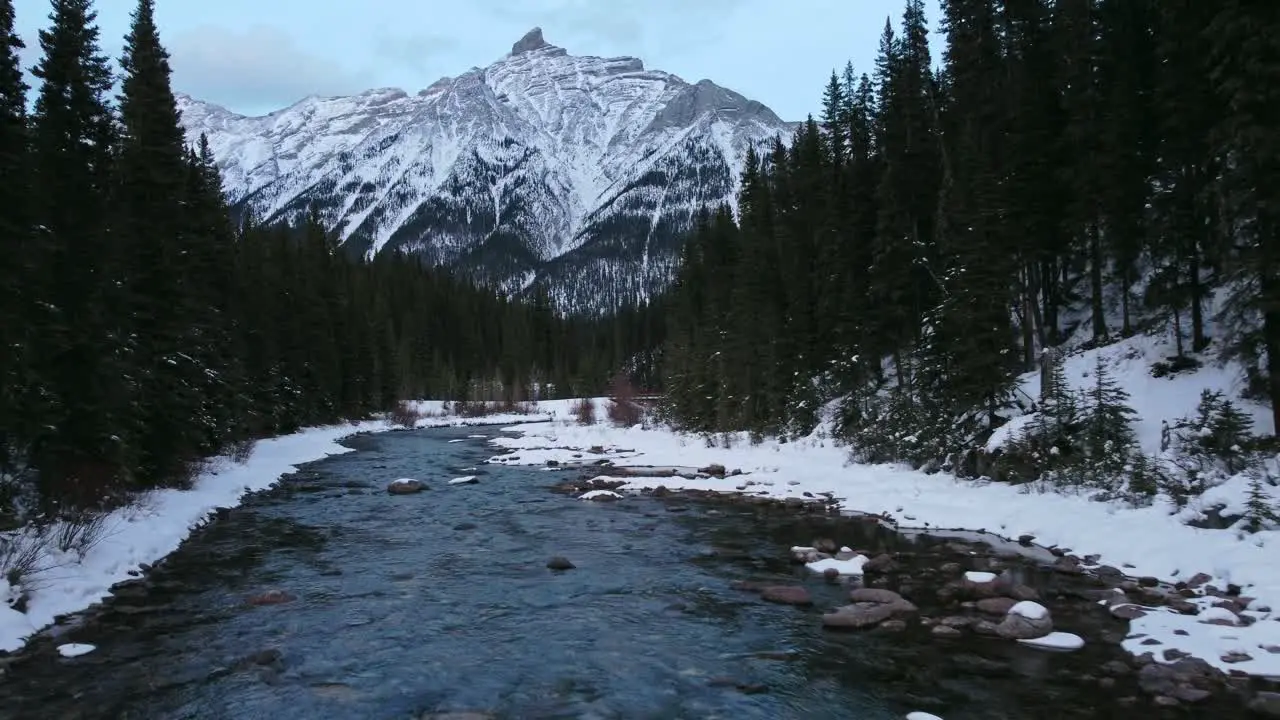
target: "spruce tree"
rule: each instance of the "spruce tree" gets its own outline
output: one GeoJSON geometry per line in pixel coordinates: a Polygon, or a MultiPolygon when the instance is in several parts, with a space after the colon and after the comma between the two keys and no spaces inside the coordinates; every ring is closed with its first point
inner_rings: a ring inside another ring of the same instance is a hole
{"type": "Polygon", "coordinates": [[[24,214],[28,200],[27,130],[26,125],[26,86],[23,81],[18,52],[25,46],[14,31],[14,10],[12,0],[0,0],[0,251],[7,259],[10,269],[0,274],[0,475],[4,474],[23,452],[28,433],[19,428],[23,419],[21,389],[35,381],[27,364],[28,283],[35,268],[31,266],[30,227],[24,214]]]}
{"type": "Polygon", "coordinates": [[[1093,383],[1087,394],[1087,406],[1084,433],[1084,449],[1094,484],[1109,488],[1116,481],[1128,462],[1136,445],[1136,436],[1131,423],[1136,412],[1128,403],[1129,393],[1116,382],[1107,366],[1102,353],[1096,355],[1093,383]]]}
{"type": "Polygon", "coordinates": [[[47,430],[33,440],[32,457],[39,472],[43,497],[50,501],[97,502],[128,478],[133,451],[129,434],[133,398],[128,360],[130,339],[124,326],[129,309],[123,301],[120,281],[128,262],[111,222],[112,157],[116,139],[108,98],[113,76],[99,48],[96,15],[89,0],[52,0],[51,26],[39,33],[42,56],[32,73],[42,81],[32,117],[32,222],[38,230],[32,242],[39,250],[32,304],[41,311],[29,320],[36,332],[31,346],[33,362],[42,370],[40,405],[29,410],[47,430]]]}
{"type": "Polygon", "coordinates": [[[191,263],[202,239],[191,229],[190,170],[174,96],[171,90],[168,56],[159,39],[154,17],[154,0],[138,0],[121,63],[123,74],[119,104],[122,130],[117,168],[118,218],[115,230],[130,249],[128,285],[136,340],[139,470],[150,482],[162,483],[181,473],[184,466],[210,447],[211,420],[205,416],[206,373],[221,370],[204,366],[201,353],[208,347],[198,333],[206,325],[204,316],[213,299],[201,292],[206,277],[192,272],[191,263]]]}
{"type": "Polygon", "coordinates": [[[1217,154],[1226,159],[1220,193],[1232,229],[1229,268],[1237,294],[1233,305],[1262,320],[1255,333],[1243,333],[1238,323],[1234,343],[1256,341],[1266,357],[1265,377],[1275,425],[1280,429],[1280,133],[1275,132],[1275,118],[1280,117],[1280,19],[1272,5],[1226,0],[1216,5],[1217,13],[1205,32],[1212,39],[1210,58],[1213,88],[1223,104],[1222,114],[1212,134],[1217,154]]]}

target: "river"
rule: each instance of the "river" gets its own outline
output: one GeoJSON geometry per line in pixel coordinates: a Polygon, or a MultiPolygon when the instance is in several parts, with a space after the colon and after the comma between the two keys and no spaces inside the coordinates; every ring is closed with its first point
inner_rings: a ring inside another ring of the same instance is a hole
{"type": "Polygon", "coordinates": [[[811,522],[783,512],[637,497],[614,503],[589,503],[548,491],[557,473],[483,463],[493,453],[476,428],[387,433],[351,438],[355,451],[312,464],[274,489],[222,514],[147,577],[103,606],[36,640],[10,664],[0,685],[0,712],[11,718],[225,719],[417,718],[464,710],[499,718],[780,718],[886,720],[924,709],[950,720],[1131,717],[1136,710],[1115,704],[1125,685],[1105,694],[1069,679],[1101,662],[1121,656],[1117,648],[1059,655],[989,640],[948,646],[917,635],[831,633],[820,628],[820,609],[841,604],[847,591],[808,577],[788,561],[786,547],[812,539],[811,522]],[[732,580],[747,578],[808,583],[817,601],[813,610],[769,604],[731,587],[732,580]],[[418,495],[390,496],[384,486],[399,476],[422,479],[431,489],[418,495]],[[291,602],[255,607],[247,599],[275,588],[295,596],[291,602]],[[54,648],[65,641],[94,644],[96,651],[76,658],[61,658],[54,648]],[[578,567],[559,573],[545,567],[551,556],[564,556],[578,567]],[[478,484],[450,486],[450,478],[478,475],[478,484]]]}

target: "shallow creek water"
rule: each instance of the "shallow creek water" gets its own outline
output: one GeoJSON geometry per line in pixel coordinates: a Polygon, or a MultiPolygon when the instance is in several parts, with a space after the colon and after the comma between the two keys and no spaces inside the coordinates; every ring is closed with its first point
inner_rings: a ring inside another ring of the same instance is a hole
{"type": "MultiPolygon", "coordinates": [[[[1158,717],[1147,705],[1123,707],[1116,698],[1138,694],[1123,681],[1106,693],[1078,677],[1124,655],[1116,646],[1093,642],[1078,654],[1048,653],[989,638],[942,642],[915,628],[904,633],[835,633],[821,629],[821,610],[845,603],[848,589],[824,583],[789,561],[787,547],[836,532],[841,543],[927,551],[931,540],[900,537],[869,523],[839,525],[775,508],[641,496],[600,505],[548,491],[564,474],[484,463],[492,451],[474,428],[390,433],[352,438],[356,452],[313,463],[275,489],[222,514],[153,572],[103,605],[45,634],[8,663],[0,687],[0,716],[16,718],[300,718],[415,718],[465,710],[499,718],[780,718],[888,720],[918,709],[953,719],[1158,717]],[[741,579],[807,584],[817,604],[811,609],[774,605],[730,587],[741,579]],[[397,477],[421,478],[431,489],[409,497],[388,495],[384,486],[397,477]],[[246,598],[275,588],[297,597],[284,605],[250,606],[246,598]],[[54,647],[65,642],[91,643],[97,651],[77,658],[60,658],[54,647]],[[555,554],[569,558],[578,568],[555,573],[544,566],[555,554]],[[478,475],[480,484],[449,486],[449,478],[478,475]]],[[[1055,609],[1061,629],[1097,636],[1098,628],[1055,609]]],[[[1237,711],[1215,700],[1194,710],[1194,716],[1228,718],[1237,711]]],[[[1042,586],[1057,580],[1032,574],[1027,581],[1042,586]]],[[[1193,717],[1193,711],[1180,708],[1168,717],[1193,717]]]]}

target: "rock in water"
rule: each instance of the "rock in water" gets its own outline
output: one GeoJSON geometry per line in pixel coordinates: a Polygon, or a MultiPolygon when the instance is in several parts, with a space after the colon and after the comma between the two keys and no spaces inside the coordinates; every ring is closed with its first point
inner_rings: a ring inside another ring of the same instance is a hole
{"type": "Polygon", "coordinates": [[[1024,640],[1040,638],[1053,632],[1053,622],[1047,609],[1036,603],[1029,601],[1024,601],[1016,604],[1008,612],[1003,621],[996,628],[996,634],[1005,639],[1024,640]]]}
{"type": "Polygon", "coordinates": [[[297,598],[286,591],[278,589],[274,589],[249,597],[247,601],[248,605],[257,606],[276,605],[291,602],[297,598]]]}
{"type": "Polygon", "coordinates": [[[762,589],[761,596],[766,601],[782,604],[805,606],[812,604],[812,599],[808,590],[800,586],[769,586],[762,589]]]}
{"type": "Polygon", "coordinates": [[[387,486],[387,492],[394,495],[413,494],[421,492],[427,489],[425,484],[417,480],[406,478],[402,478],[394,481],[387,486]]]}
{"type": "Polygon", "coordinates": [[[548,569],[560,571],[577,568],[574,564],[566,558],[561,556],[554,556],[545,564],[548,569]]]}

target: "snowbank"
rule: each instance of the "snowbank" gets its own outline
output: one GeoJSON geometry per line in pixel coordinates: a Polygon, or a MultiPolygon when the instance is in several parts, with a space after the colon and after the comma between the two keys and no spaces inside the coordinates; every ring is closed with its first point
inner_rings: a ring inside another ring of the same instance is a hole
{"type": "MultiPolygon", "coordinates": [[[[1256,599],[1251,608],[1280,608],[1280,532],[1268,531],[1246,536],[1230,530],[1202,530],[1183,524],[1167,504],[1136,508],[1059,494],[1032,494],[1011,485],[958,480],[945,474],[927,474],[900,466],[851,464],[846,451],[821,432],[791,443],[769,441],[753,446],[743,434],[728,438],[731,446],[658,428],[618,428],[603,424],[584,426],[562,421],[505,428],[521,436],[493,438],[492,444],[513,452],[495,457],[496,462],[531,465],[589,463],[605,457],[620,465],[703,467],[718,464],[744,474],[725,477],[634,477],[621,490],[658,487],[740,493],[779,499],[809,497],[829,493],[848,510],[888,515],[905,527],[982,529],[1013,538],[1031,534],[1040,545],[1069,548],[1078,555],[1099,554],[1102,563],[1124,568],[1127,574],[1175,581],[1202,572],[1212,576],[1211,583],[1222,589],[1230,583],[1243,587],[1243,595],[1256,599]]],[[[1130,624],[1133,634],[1160,639],[1165,645],[1193,652],[1219,668],[1280,677],[1280,655],[1265,648],[1280,643],[1280,624],[1270,610],[1254,614],[1260,619],[1251,626],[1226,628],[1163,612],[1152,612],[1130,624]],[[1224,662],[1227,647],[1248,647],[1250,660],[1224,662]]],[[[1163,409],[1185,415],[1195,407],[1199,391],[1186,388],[1156,393],[1163,409]],[[1181,398],[1176,408],[1168,394],[1181,398]]]]}

